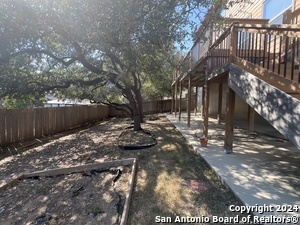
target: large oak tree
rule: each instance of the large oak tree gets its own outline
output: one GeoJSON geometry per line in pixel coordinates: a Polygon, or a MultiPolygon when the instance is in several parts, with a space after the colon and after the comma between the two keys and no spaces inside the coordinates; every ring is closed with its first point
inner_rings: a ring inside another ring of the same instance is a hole
{"type": "Polygon", "coordinates": [[[194,8],[206,6],[211,1],[189,0],[184,1],[174,0],[36,0],[0,0],[0,80],[0,96],[14,96],[38,93],[42,94],[66,89],[97,102],[104,102],[117,107],[122,107],[134,121],[134,130],[140,130],[143,112],[141,89],[146,80],[166,65],[165,62],[169,60],[175,44],[183,40],[189,31],[185,28],[189,22],[189,16],[194,8]],[[128,105],[123,106],[120,96],[127,101],[128,105]]]}

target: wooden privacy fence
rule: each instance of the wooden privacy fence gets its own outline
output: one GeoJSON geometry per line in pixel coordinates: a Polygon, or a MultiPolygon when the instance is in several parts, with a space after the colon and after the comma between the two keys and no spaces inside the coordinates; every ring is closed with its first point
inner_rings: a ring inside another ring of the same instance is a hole
{"type": "MultiPolygon", "coordinates": [[[[128,116],[123,112],[105,105],[93,105],[91,106],[76,106],[66,107],[44,108],[20,109],[0,109],[0,144],[7,144],[27,140],[31,140],[35,138],[38,138],[74,128],[86,124],[105,119],[106,118],[116,116],[121,117],[128,116]]],[[[147,114],[165,112],[171,112],[172,100],[168,100],[144,102],[144,113],[147,114]]]]}
{"type": "MultiPolygon", "coordinates": [[[[89,106],[77,106],[65,107],[43,108],[19,109],[0,109],[0,144],[7,144],[27,140],[31,140],[35,138],[38,138],[70,129],[86,124],[105,119],[105,118],[117,116],[118,117],[126,117],[127,115],[122,111],[118,111],[115,109],[105,105],[93,105],[89,106]]],[[[166,112],[171,112],[172,100],[163,100],[161,101],[154,101],[144,102],[144,113],[146,114],[166,112]]],[[[183,103],[183,110],[186,110],[186,103],[183,103]]],[[[183,102],[187,102],[184,98],[183,102]]]]}
{"type": "MultiPolygon", "coordinates": [[[[145,115],[150,114],[156,113],[160,113],[171,112],[172,104],[172,100],[170,99],[165,99],[167,100],[150,101],[144,102],[143,105],[143,111],[145,115]]],[[[109,115],[112,117],[127,117],[126,113],[120,110],[116,110],[115,108],[111,108],[110,111],[109,115]]],[[[185,111],[187,108],[187,99],[185,98],[186,99],[182,99],[182,109],[180,109],[185,111]]],[[[178,106],[177,109],[178,111],[178,106]]]]}
{"type": "Polygon", "coordinates": [[[5,144],[42,137],[43,136],[52,134],[73,128],[88,123],[100,120],[109,117],[109,106],[96,105],[94,106],[76,106],[70,107],[48,108],[17,109],[14,110],[0,109],[0,144],[5,144]]]}
{"type": "MultiPolygon", "coordinates": [[[[149,114],[166,112],[170,112],[171,110],[172,104],[172,100],[170,99],[166,99],[168,100],[149,101],[143,103],[143,110],[144,114],[149,114]]],[[[127,117],[126,113],[125,112],[120,110],[116,110],[115,108],[111,108],[110,111],[109,115],[112,117],[127,117]]]]}
{"type": "Polygon", "coordinates": [[[152,101],[144,102],[143,106],[143,110],[145,114],[158,113],[166,112],[170,112],[172,105],[172,100],[162,100],[160,101],[152,101]]]}

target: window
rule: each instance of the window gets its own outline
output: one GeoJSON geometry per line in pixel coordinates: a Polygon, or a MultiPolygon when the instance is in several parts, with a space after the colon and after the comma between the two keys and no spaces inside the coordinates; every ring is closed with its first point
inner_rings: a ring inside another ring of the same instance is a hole
{"type": "Polygon", "coordinates": [[[269,23],[272,24],[282,24],[283,22],[283,15],[286,10],[291,9],[292,5],[292,0],[265,0],[265,1],[263,4],[263,17],[264,19],[268,19],[270,20],[269,23]]]}

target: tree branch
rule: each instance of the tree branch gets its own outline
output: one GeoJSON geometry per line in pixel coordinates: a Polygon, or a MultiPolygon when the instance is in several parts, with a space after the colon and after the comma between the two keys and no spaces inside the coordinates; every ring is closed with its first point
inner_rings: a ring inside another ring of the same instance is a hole
{"type": "Polygon", "coordinates": [[[118,110],[125,112],[132,120],[133,118],[133,112],[131,108],[126,104],[122,104],[114,103],[107,101],[109,102],[101,102],[91,101],[91,103],[102,103],[102,104],[110,106],[116,109],[117,110],[118,110]],[[129,110],[126,110],[127,109],[129,110]]]}
{"type": "Polygon", "coordinates": [[[77,59],[76,57],[68,57],[60,58],[56,56],[51,52],[46,50],[30,49],[23,49],[23,50],[13,53],[10,56],[10,58],[20,55],[25,54],[44,54],[50,57],[59,62],[65,66],[67,67],[78,60],[77,59]],[[70,60],[66,61],[65,62],[64,58],[70,58],[70,60]]]}

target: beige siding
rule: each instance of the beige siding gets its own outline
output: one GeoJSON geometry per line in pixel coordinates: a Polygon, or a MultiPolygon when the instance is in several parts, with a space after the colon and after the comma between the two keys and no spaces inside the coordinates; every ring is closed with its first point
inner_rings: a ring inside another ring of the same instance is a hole
{"type": "Polygon", "coordinates": [[[293,10],[294,9],[295,10],[300,8],[300,0],[294,0],[293,10]]]}
{"type": "Polygon", "coordinates": [[[294,0],[293,3],[292,10],[293,8],[292,12],[293,10],[291,17],[292,24],[300,24],[300,0],[294,0]]]}
{"type": "MultiPolygon", "coordinates": [[[[243,18],[262,19],[263,17],[263,4],[265,0],[252,0],[254,1],[248,3],[248,1],[243,2],[241,3],[237,3],[225,10],[225,17],[230,18],[243,18]]],[[[300,0],[293,0],[292,11],[295,11],[294,14],[287,14],[286,21],[283,23],[290,23],[299,24],[300,22],[300,0]]]]}
{"type": "Polygon", "coordinates": [[[261,19],[262,17],[262,15],[263,7],[262,7],[264,0],[254,0],[256,1],[252,1],[252,3],[247,3],[247,1],[246,1],[243,3],[239,3],[235,4],[231,7],[228,8],[230,9],[225,10],[225,17],[232,18],[250,18],[261,19]]]}

